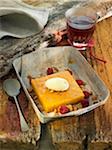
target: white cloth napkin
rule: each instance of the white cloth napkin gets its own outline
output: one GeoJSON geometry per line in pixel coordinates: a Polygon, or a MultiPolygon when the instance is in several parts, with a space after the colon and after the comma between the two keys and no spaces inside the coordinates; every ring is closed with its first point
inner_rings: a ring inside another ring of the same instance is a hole
{"type": "Polygon", "coordinates": [[[14,0],[0,0],[0,38],[1,38],[7,35],[19,38],[24,38],[35,34],[40,32],[44,27],[46,24],[48,20],[49,15],[49,11],[44,9],[38,9],[31,7],[27,7],[20,5],[14,0]]]}

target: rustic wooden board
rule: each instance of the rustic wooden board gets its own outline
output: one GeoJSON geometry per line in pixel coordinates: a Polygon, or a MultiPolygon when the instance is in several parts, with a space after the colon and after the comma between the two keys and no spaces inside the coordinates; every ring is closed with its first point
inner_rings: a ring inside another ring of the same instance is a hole
{"type": "Polygon", "coordinates": [[[2,83],[4,79],[0,80],[0,150],[12,150],[19,149],[23,150],[27,149],[28,150],[38,148],[39,145],[38,142],[40,138],[40,132],[41,130],[40,123],[34,111],[28,101],[22,89],[18,97],[20,105],[21,105],[22,111],[25,117],[30,128],[29,131],[22,133],[20,128],[18,112],[17,111],[16,106],[12,98],[9,98],[3,90],[2,87],[2,83]]]}
{"type": "Polygon", "coordinates": [[[111,49],[112,41],[111,42],[112,33],[110,32],[112,29],[111,21],[112,23],[112,18],[109,18],[97,24],[95,34],[94,32],[95,46],[95,50],[93,50],[93,53],[99,58],[103,59],[107,61],[106,65],[103,62],[96,60],[93,59],[90,61],[89,57],[88,60],[95,70],[106,84],[110,91],[110,97],[105,105],[100,107],[95,110],[84,115],[76,118],[77,117],[68,118],[60,120],[50,123],[50,128],[53,142],[56,148],[60,150],[64,150],[65,148],[69,150],[75,150],[79,149],[83,150],[84,147],[84,149],[93,150],[112,150],[112,76],[111,78],[112,72],[112,58],[111,49]]]}
{"type": "Polygon", "coordinates": [[[97,25],[96,31],[94,35],[96,41],[95,50],[95,54],[100,58],[102,58],[106,60],[107,62],[106,64],[96,61],[98,62],[93,62],[94,64],[94,68],[110,90],[110,97],[106,104],[102,107],[99,108],[94,111],[94,117],[95,127],[96,132],[91,140],[91,141],[89,144],[89,149],[91,150],[95,149],[96,150],[105,150],[103,149],[111,150],[112,148],[112,76],[111,78],[112,72],[112,52],[111,54],[112,48],[112,42],[111,37],[112,39],[112,34],[111,32],[112,28],[111,21],[112,23],[112,18],[108,18],[110,19],[107,19],[97,25]]]}

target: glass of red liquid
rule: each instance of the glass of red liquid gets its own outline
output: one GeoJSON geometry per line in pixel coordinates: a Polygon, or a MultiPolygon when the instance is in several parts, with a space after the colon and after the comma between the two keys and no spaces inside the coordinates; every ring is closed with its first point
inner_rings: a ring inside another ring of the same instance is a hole
{"type": "Polygon", "coordinates": [[[70,9],[66,12],[67,24],[67,33],[68,39],[70,44],[75,47],[79,50],[85,50],[88,45],[89,42],[94,32],[96,23],[98,18],[98,16],[96,12],[92,8],[82,7],[78,7],[76,8],[74,7],[70,9]]]}

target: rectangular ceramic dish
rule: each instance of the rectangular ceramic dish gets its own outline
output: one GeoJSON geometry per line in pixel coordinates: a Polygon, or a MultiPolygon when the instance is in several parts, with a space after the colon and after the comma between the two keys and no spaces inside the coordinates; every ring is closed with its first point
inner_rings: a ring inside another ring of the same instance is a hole
{"type": "Polygon", "coordinates": [[[98,107],[99,106],[104,104],[107,100],[109,96],[109,91],[103,82],[99,77],[88,63],[84,57],[80,54],[80,52],[71,47],[67,46],[65,47],[61,47],[47,48],[39,49],[36,51],[25,55],[21,57],[14,60],[13,65],[16,72],[17,76],[20,81],[22,86],[38,117],[40,121],[40,122],[45,123],[51,120],[62,117],[71,116],[76,115],[77,116],[88,112],[98,107]],[[93,104],[90,105],[90,106],[83,108],[61,115],[53,116],[47,115],[40,111],[38,107],[35,103],[33,98],[31,96],[28,89],[32,88],[29,82],[28,77],[29,76],[36,78],[35,77],[41,76],[46,74],[46,70],[48,67],[52,67],[52,66],[56,67],[60,70],[67,69],[65,68],[70,68],[74,73],[76,75],[81,79],[87,82],[87,84],[91,87],[92,91],[96,96],[97,94],[97,103],[93,104]]]}

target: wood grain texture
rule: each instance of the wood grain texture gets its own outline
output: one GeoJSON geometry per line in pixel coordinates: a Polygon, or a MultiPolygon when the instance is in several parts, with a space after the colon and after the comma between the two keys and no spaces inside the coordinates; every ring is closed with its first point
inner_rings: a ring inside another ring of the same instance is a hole
{"type": "MultiPolygon", "coordinates": [[[[84,150],[82,149],[95,150],[112,150],[112,76],[111,78],[112,72],[112,39],[111,41],[112,34],[111,32],[112,28],[111,21],[112,23],[112,18],[109,18],[97,24],[95,34],[94,32],[95,45],[95,49],[93,49],[93,54],[99,58],[103,59],[107,61],[107,63],[104,63],[95,59],[90,60],[89,57],[88,59],[89,63],[90,63],[109,89],[110,91],[110,96],[108,100],[105,105],[98,108],[93,111],[86,114],[82,116],[75,118],[77,117],[68,118],[60,120],[50,123],[51,134],[52,136],[53,142],[57,149],[60,150],[64,150],[65,148],[69,150],[75,150],[79,149],[84,150]]],[[[87,52],[87,58],[89,55],[87,52]]]]}
{"type": "Polygon", "coordinates": [[[97,61],[98,62],[93,62],[94,64],[93,66],[95,70],[99,75],[101,78],[105,83],[109,89],[110,91],[110,97],[105,105],[99,108],[94,111],[94,115],[95,127],[96,133],[92,139],[91,137],[91,141],[89,144],[89,150],[105,150],[103,149],[111,150],[112,148],[112,76],[111,78],[112,70],[112,42],[111,37],[112,39],[112,34],[111,32],[112,28],[111,21],[112,23],[112,18],[110,18],[98,23],[94,37],[96,42],[95,47],[95,53],[98,57],[106,60],[107,62],[105,65],[104,63],[97,61]]]}
{"type": "MultiPolygon", "coordinates": [[[[39,146],[38,142],[40,138],[40,129],[41,131],[40,123],[34,111],[28,101],[22,89],[18,97],[18,100],[25,118],[26,119],[30,129],[26,132],[22,133],[20,127],[19,117],[16,106],[12,97],[9,98],[3,90],[2,87],[2,83],[4,79],[3,79],[1,80],[0,81],[0,150],[16,150],[14,149],[28,150],[32,149],[33,150],[39,146]]],[[[11,77],[10,75],[9,77],[11,77]]]]}

